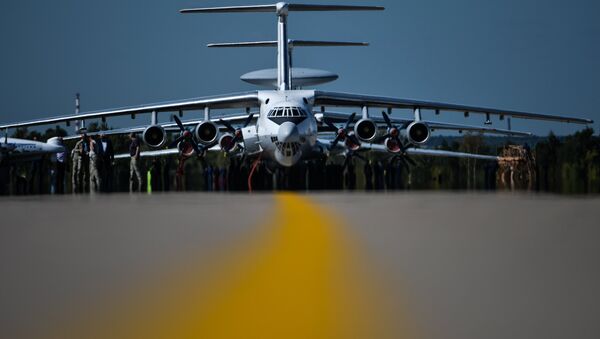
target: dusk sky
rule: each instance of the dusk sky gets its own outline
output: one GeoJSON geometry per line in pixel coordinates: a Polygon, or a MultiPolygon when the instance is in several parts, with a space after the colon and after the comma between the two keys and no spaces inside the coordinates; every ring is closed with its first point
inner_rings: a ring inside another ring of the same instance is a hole
{"type": "MultiPolygon", "coordinates": [[[[381,5],[387,7],[385,12],[290,13],[289,38],[370,42],[372,46],[364,48],[308,48],[295,50],[294,66],[323,69],[338,73],[341,79],[318,89],[436,101],[541,113],[577,116],[595,119],[596,134],[600,127],[600,19],[600,2],[592,0],[555,1],[515,0],[477,1],[473,0],[331,1],[312,3],[381,5]]],[[[239,80],[239,76],[249,71],[276,66],[276,50],[268,48],[250,49],[207,49],[206,43],[276,39],[276,16],[270,13],[246,14],[178,14],[180,8],[268,3],[257,1],[191,1],[123,0],[83,1],[79,0],[31,1],[5,0],[0,5],[0,38],[2,45],[0,56],[0,122],[11,122],[72,113],[74,93],[81,92],[83,111],[117,107],[258,89],[239,80]]],[[[513,128],[545,135],[551,130],[559,134],[570,134],[583,126],[513,119],[513,128]]],[[[482,125],[484,117],[475,114],[466,120],[460,113],[444,113],[440,120],[482,125]]],[[[108,121],[114,127],[132,124],[131,120],[122,118],[108,121]]],[[[133,124],[144,124],[146,120],[139,118],[133,124]]],[[[506,125],[495,120],[496,127],[506,125]]]]}

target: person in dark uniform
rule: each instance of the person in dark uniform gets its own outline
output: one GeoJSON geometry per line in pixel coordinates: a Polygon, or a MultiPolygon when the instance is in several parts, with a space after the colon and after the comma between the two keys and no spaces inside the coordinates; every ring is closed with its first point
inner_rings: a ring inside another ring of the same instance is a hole
{"type": "Polygon", "coordinates": [[[374,176],[374,186],[375,190],[379,191],[384,190],[384,168],[381,162],[379,161],[378,161],[374,164],[373,168],[374,176]]]}
{"type": "Polygon", "coordinates": [[[98,145],[100,160],[102,182],[102,186],[101,188],[102,192],[112,192],[113,186],[113,180],[114,152],[113,145],[111,141],[105,134],[101,133],[100,138],[98,145]]]}
{"type": "Polygon", "coordinates": [[[373,181],[372,183],[373,177],[373,172],[370,161],[366,162],[365,162],[364,168],[365,182],[365,188],[368,192],[369,191],[373,190],[373,181]]]}

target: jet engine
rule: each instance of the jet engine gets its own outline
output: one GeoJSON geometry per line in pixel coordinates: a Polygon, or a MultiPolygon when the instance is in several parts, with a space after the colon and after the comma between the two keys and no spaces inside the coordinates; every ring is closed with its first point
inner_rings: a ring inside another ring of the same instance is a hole
{"type": "Polygon", "coordinates": [[[372,142],[375,138],[377,134],[378,129],[376,124],[373,120],[367,119],[361,119],[355,124],[354,129],[355,135],[362,141],[368,142],[372,142]]]}
{"type": "Polygon", "coordinates": [[[204,121],[198,125],[195,129],[194,134],[198,142],[204,145],[212,145],[216,143],[218,138],[219,133],[219,129],[216,124],[210,121],[204,121]]]}
{"type": "Polygon", "coordinates": [[[151,125],[144,130],[142,134],[142,139],[149,147],[154,148],[159,148],[163,146],[166,142],[166,133],[162,126],[156,125],[151,125]]]}
{"type": "Polygon", "coordinates": [[[235,140],[235,136],[229,133],[224,133],[219,139],[219,140],[218,144],[222,151],[225,152],[231,152],[235,151],[238,147],[238,143],[235,140]]]}
{"type": "Polygon", "coordinates": [[[411,144],[422,144],[428,141],[430,134],[430,130],[428,125],[424,123],[419,121],[415,121],[408,126],[406,130],[406,136],[408,140],[411,144]]]}

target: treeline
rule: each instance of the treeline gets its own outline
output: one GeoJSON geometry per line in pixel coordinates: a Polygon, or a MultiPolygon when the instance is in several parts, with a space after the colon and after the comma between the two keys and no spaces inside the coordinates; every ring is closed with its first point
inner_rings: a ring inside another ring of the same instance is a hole
{"type": "Polygon", "coordinates": [[[593,129],[589,128],[570,136],[559,138],[551,133],[545,141],[537,143],[534,148],[536,160],[537,176],[537,190],[571,194],[600,193],[600,137],[594,136],[593,129]]]}
{"type": "MultiPolygon", "coordinates": [[[[536,178],[534,185],[536,191],[570,194],[600,194],[600,137],[594,135],[594,129],[588,128],[571,135],[559,137],[551,133],[546,137],[516,138],[491,138],[478,135],[467,135],[463,137],[438,137],[434,141],[439,149],[497,155],[501,155],[505,145],[518,144],[530,149],[535,160],[536,178]]],[[[491,189],[490,172],[496,164],[482,161],[462,159],[440,158],[421,158],[412,187],[422,189],[491,189]]]]}

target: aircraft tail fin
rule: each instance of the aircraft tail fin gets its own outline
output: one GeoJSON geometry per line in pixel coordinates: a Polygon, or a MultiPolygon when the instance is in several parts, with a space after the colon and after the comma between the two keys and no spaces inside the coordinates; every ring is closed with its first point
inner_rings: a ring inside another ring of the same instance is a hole
{"type": "MultiPolygon", "coordinates": [[[[180,10],[180,13],[246,13],[269,12],[276,13],[278,24],[278,38],[276,44],[278,50],[277,54],[278,84],[278,90],[288,90],[292,88],[291,62],[289,50],[294,46],[290,45],[287,34],[287,19],[289,12],[309,12],[332,11],[380,11],[386,8],[378,6],[334,5],[290,4],[292,3],[280,2],[275,4],[265,5],[235,6],[200,8],[190,8],[180,10]]],[[[272,42],[266,41],[267,42],[216,44],[209,45],[209,47],[263,47],[272,46],[272,42]]],[[[298,41],[297,46],[330,46],[335,42],[298,41]]],[[[338,42],[334,46],[344,46],[344,43],[338,42]]]]}

